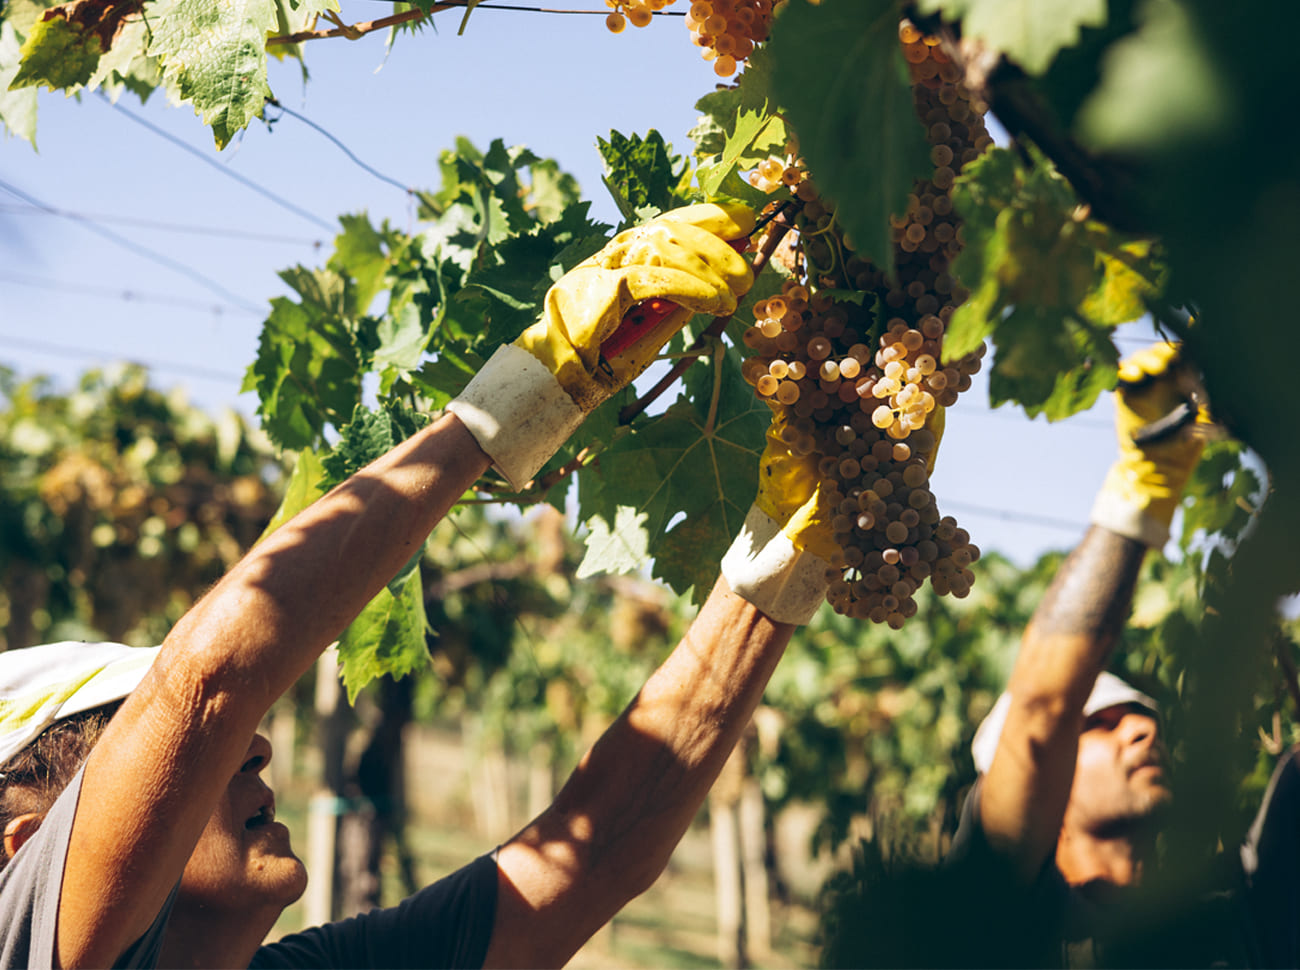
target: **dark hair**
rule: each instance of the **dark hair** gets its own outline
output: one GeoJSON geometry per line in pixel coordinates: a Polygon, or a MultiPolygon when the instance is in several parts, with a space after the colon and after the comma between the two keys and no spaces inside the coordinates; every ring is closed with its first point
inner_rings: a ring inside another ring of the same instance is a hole
{"type": "MultiPolygon", "coordinates": [[[[31,813],[45,815],[79,770],[110,719],[120,705],[120,701],[68,717],[53,724],[0,767],[0,832],[16,817],[31,813]]],[[[0,850],[0,870],[9,860],[7,854],[0,850]]]]}

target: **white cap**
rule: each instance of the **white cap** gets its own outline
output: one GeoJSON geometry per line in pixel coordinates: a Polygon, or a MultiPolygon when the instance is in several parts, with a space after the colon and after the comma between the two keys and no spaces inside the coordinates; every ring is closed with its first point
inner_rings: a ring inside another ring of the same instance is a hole
{"type": "Polygon", "coordinates": [[[119,643],[64,641],[0,653],[0,767],[23,749],[50,725],[61,719],[125,698],[139,683],[157,655],[159,648],[133,648],[119,643]]]}
{"type": "MultiPolygon", "coordinates": [[[[1085,717],[1114,706],[1133,704],[1146,708],[1153,716],[1159,717],[1159,708],[1154,700],[1111,673],[1102,671],[1098,676],[1083,709],[1085,717]]],[[[990,712],[979,726],[972,742],[971,751],[976,769],[980,774],[986,773],[991,764],[1010,705],[1011,695],[1004,691],[990,712]]]]}

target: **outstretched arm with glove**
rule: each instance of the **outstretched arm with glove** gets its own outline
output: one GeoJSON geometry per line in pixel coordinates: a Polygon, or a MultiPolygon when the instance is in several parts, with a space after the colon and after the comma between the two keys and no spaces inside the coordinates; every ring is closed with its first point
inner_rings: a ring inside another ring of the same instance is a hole
{"type": "Polygon", "coordinates": [[[1166,542],[1173,514],[1204,446],[1206,415],[1192,404],[1187,393],[1188,372],[1177,347],[1163,343],[1123,361],[1115,397],[1119,455],[1106,478],[1094,506],[1092,526],[1058,571],[1027,627],[1002,706],[975,744],[993,751],[981,788],[980,819],[989,842],[1014,860],[1022,876],[1032,878],[1055,851],[1072,790],[1085,707],[1126,621],[1139,569],[1147,550],[1166,542]]]}
{"type": "MultiPolygon", "coordinates": [[[[435,524],[493,462],[520,485],[554,452],[586,413],[637,375],[692,312],[729,313],[751,281],[749,268],[731,244],[753,226],[749,212],[708,205],[677,210],[621,235],[553,285],[541,320],[485,367],[447,414],[327,494],[261,542],[177,623],[150,668],[92,749],[87,766],[64,864],[52,962],[64,965],[112,965],[157,922],[175,885],[181,884],[170,919],[185,931],[166,934],[160,965],[245,966],[282,909],[302,892],[303,869],[268,822],[264,787],[257,779],[270,749],[254,732],[265,713],[411,556],[435,524]],[[238,813],[237,831],[266,851],[244,871],[209,841],[220,838],[238,813]],[[671,312],[624,324],[628,311],[645,300],[663,301],[671,312]]],[[[543,820],[501,852],[501,903],[490,958],[501,965],[536,966],[562,962],[612,911],[591,887],[616,893],[646,878],[643,857],[663,859],[751,710],[789,632],[722,589],[678,651],[584,766],[543,820]],[[680,791],[666,790],[659,778],[680,780],[680,791]]],[[[6,827],[5,849],[13,853],[40,826],[41,814],[32,812],[6,827]]]]}
{"type": "Polygon", "coordinates": [[[583,759],[551,807],[500,850],[502,881],[497,928],[487,962],[489,966],[549,966],[562,964],[625,903],[656,880],[749,721],[796,625],[806,623],[825,599],[827,559],[833,547],[828,515],[819,494],[816,455],[795,455],[783,439],[784,415],[778,412],[769,430],[755,505],[723,561],[722,574],[683,640],[644,686],[629,707],[583,759]]]}
{"type": "Polygon", "coordinates": [[[619,233],[606,247],[568,272],[547,292],[542,318],[512,343],[499,348],[449,409],[466,425],[511,485],[520,490],[592,411],[644,370],[663,346],[693,314],[730,315],[753,280],[749,266],[737,251],[755,224],[752,213],[744,208],[704,204],[673,210],[644,225],[619,233]]]}

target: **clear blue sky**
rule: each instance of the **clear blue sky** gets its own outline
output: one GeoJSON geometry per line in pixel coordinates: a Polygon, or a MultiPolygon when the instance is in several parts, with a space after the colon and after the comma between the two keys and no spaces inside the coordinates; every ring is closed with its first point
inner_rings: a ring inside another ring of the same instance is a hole
{"type": "MultiPolygon", "coordinates": [[[[294,263],[323,263],[338,214],[362,211],[410,229],[412,212],[406,193],[363,170],[321,134],[288,115],[270,126],[258,121],[222,154],[190,108],[168,106],[160,93],[144,105],[124,94],[119,110],[94,93],[75,99],[42,93],[36,150],[12,136],[0,143],[0,179],[24,198],[0,188],[0,362],[24,375],[50,374],[65,386],[86,369],[125,359],[148,364],[160,386],[182,385],[199,406],[253,411],[255,401],[237,393],[244,368],[252,360],[267,299],[285,291],[275,272],[294,263]],[[43,214],[29,200],[82,218],[43,214]]],[[[458,37],[459,11],[436,14],[437,28],[400,36],[386,58],[382,32],[357,41],[323,40],[306,45],[310,78],[304,86],[297,63],[272,64],[271,84],[278,99],[332,133],[365,163],[405,186],[436,187],[436,155],[462,134],[484,147],[495,137],[556,159],[578,179],[599,217],[617,221],[601,181],[596,136],[657,128],[683,152],[695,117],[694,102],[718,80],[692,44],[680,18],[657,18],[648,28],[610,35],[599,17],[479,9],[458,37]]],[[[988,410],[986,387],[978,382],[951,411],[934,482],[942,509],[957,516],[977,543],[1026,564],[1046,549],[1070,546],[1082,532],[1095,490],[1114,454],[1108,402],[1061,425],[1027,421],[1020,412],[988,410]]],[[[392,7],[376,0],[350,0],[342,13],[349,22],[384,16],[392,7]]]]}

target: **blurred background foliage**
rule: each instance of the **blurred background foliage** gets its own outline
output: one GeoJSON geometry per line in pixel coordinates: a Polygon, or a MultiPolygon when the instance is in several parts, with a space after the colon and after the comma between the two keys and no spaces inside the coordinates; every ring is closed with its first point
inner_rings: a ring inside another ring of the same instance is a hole
{"type": "MultiPolygon", "coordinates": [[[[58,638],[107,638],[136,643],[156,643],[190,604],[256,540],[278,505],[285,467],[237,414],[209,417],[150,385],[144,370],[126,367],[87,373],[72,391],[56,392],[47,381],[0,371],[0,605],[5,649],[58,638]]],[[[796,635],[766,694],[747,752],[747,770],[763,791],[769,835],[782,811],[797,806],[815,810],[806,858],[838,859],[842,867],[819,904],[831,963],[876,963],[892,954],[878,937],[864,953],[839,931],[903,876],[928,891],[924,867],[942,859],[971,780],[970,738],[1005,682],[1021,632],[1062,558],[1055,552],[1023,570],[991,551],[979,561],[980,581],[967,599],[929,598],[902,632],[852,622],[826,609],[796,635]]],[[[549,799],[553,788],[682,635],[695,608],[657,583],[637,575],[576,578],[583,551],[581,538],[550,505],[509,517],[483,504],[463,504],[432,535],[421,566],[431,662],[396,695],[379,683],[363,692],[347,731],[375,734],[384,716],[456,728],[477,750],[544,763],[547,783],[528,800],[549,799]]],[[[1178,770],[1186,727],[1181,719],[1206,591],[1220,581],[1233,546],[1248,528],[1265,489],[1256,462],[1236,444],[1212,444],[1187,500],[1175,556],[1149,556],[1115,669],[1161,700],[1178,770]]],[[[1299,739],[1293,623],[1280,621],[1268,663],[1252,668],[1254,710],[1224,742],[1239,772],[1238,825],[1244,831],[1278,753],[1299,739]]],[[[310,677],[295,690],[299,737],[314,737],[310,677]]],[[[1194,851],[1211,856],[1215,847],[1203,842],[1194,851]]],[[[350,778],[363,769],[354,756],[350,778]]]]}
{"type": "Polygon", "coordinates": [[[59,394],[41,377],[23,379],[0,367],[0,646],[11,648],[49,640],[103,638],[136,644],[157,643],[199,594],[223,574],[257,538],[277,503],[282,468],[262,435],[232,410],[213,417],[191,407],[180,393],[164,393],[149,386],[146,373],[136,366],[86,372],[74,390],[59,394]]]}

